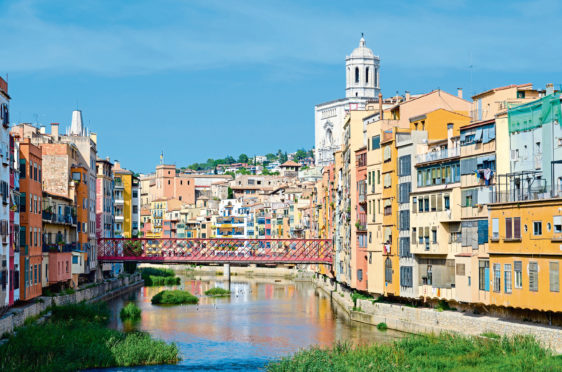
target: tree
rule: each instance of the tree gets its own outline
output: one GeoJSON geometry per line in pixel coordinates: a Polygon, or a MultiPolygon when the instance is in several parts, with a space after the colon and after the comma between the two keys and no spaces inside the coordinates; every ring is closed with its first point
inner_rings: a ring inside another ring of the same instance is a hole
{"type": "Polygon", "coordinates": [[[270,162],[276,160],[277,158],[277,156],[275,154],[269,153],[265,155],[267,160],[268,161],[270,162]]]}
{"type": "Polygon", "coordinates": [[[248,175],[251,174],[250,171],[245,168],[240,168],[235,172],[238,174],[244,175],[248,175]]]}
{"type": "Polygon", "coordinates": [[[307,157],[307,153],[304,149],[300,149],[298,150],[297,150],[293,159],[293,160],[297,162],[306,158],[307,157]]]}
{"type": "Polygon", "coordinates": [[[287,153],[285,152],[286,153],[281,153],[280,158],[279,156],[279,161],[281,164],[287,161],[288,159],[287,153]]]}
{"type": "Polygon", "coordinates": [[[228,164],[232,164],[236,162],[234,158],[233,157],[229,155],[230,156],[228,156],[224,159],[224,163],[228,164]]]}
{"type": "Polygon", "coordinates": [[[234,199],[234,195],[233,190],[229,187],[228,186],[227,194],[227,198],[230,199],[234,199]]]}
{"type": "Polygon", "coordinates": [[[247,155],[243,153],[239,155],[238,160],[239,163],[248,163],[249,159],[247,155]]]}

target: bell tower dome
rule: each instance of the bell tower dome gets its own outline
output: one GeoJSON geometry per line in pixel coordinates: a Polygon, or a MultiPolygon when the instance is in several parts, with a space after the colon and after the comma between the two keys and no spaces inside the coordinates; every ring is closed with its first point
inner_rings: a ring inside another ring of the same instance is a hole
{"type": "Polygon", "coordinates": [[[366,47],[366,43],[362,33],[358,47],[352,51],[350,55],[346,57],[346,98],[356,97],[373,98],[377,97],[380,91],[379,80],[380,60],[379,56],[375,56],[370,48],[366,47]]]}

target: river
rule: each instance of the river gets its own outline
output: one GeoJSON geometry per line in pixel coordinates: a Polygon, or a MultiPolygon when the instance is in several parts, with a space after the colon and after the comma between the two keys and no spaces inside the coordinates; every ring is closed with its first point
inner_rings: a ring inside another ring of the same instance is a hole
{"type": "Polygon", "coordinates": [[[204,297],[204,291],[215,286],[225,287],[226,283],[221,277],[182,277],[181,288],[201,297],[199,305],[166,306],[153,306],[149,299],[164,287],[143,287],[134,292],[108,302],[112,311],[111,328],[129,330],[131,325],[122,323],[117,314],[127,302],[134,301],[142,310],[142,319],[133,327],[148,332],[153,336],[178,345],[183,360],[176,365],[110,369],[114,371],[151,371],[174,370],[207,371],[211,370],[230,371],[260,370],[271,360],[290,354],[302,348],[314,345],[326,347],[337,341],[344,341],[356,344],[390,342],[403,336],[400,332],[391,331],[381,332],[373,326],[351,322],[343,310],[337,308],[324,293],[319,293],[312,283],[281,279],[232,277],[230,297],[214,298],[204,297]]]}

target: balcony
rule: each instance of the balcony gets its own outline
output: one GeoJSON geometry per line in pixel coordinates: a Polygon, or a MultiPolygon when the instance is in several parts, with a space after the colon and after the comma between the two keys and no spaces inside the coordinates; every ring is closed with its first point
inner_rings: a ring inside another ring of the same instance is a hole
{"type": "Polygon", "coordinates": [[[115,215],[115,221],[118,222],[123,222],[124,220],[124,216],[122,215],[115,215]]]}
{"type": "Polygon", "coordinates": [[[416,155],[416,162],[419,163],[430,162],[445,159],[456,157],[460,157],[460,147],[455,147],[450,149],[443,149],[439,151],[432,151],[422,154],[416,155]]]}
{"type": "Polygon", "coordinates": [[[72,215],[64,214],[58,214],[52,213],[48,211],[43,211],[42,214],[42,218],[44,222],[56,224],[63,224],[76,225],[77,221],[76,220],[76,216],[72,215]]]}
{"type": "Polygon", "coordinates": [[[78,251],[76,243],[69,243],[67,244],[43,244],[42,248],[42,252],[58,253],[63,252],[69,252],[78,251]]]}
{"type": "Polygon", "coordinates": [[[122,196],[118,198],[117,197],[115,198],[114,203],[116,205],[122,205],[124,204],[124,200],[123,200],[122,196]]]}

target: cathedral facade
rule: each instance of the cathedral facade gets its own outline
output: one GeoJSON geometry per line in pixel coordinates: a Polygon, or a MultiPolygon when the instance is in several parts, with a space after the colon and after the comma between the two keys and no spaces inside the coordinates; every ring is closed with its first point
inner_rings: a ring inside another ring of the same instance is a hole
{"type": "Polygon", "coordinates": [[[366,47],[365,39],[361,37],[359,45],[346,59],[346,98],[336,100],[320,104],[315,106],[315,160],[317,166],[325,166],[334,162],[334,152],[340,149],[342,142],[342,131],[345,115],[350,110],[364,110],[366,102],[375,100],[380,91],[379,78],[380,58],[374,55],[371,49],[366,47]]]}

